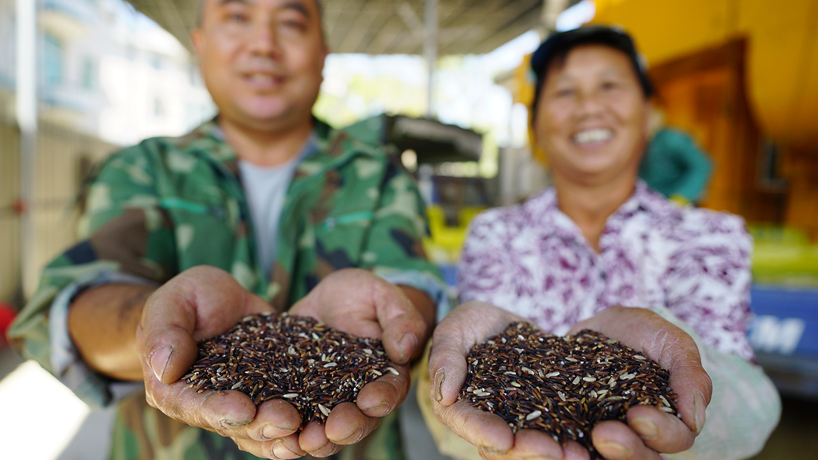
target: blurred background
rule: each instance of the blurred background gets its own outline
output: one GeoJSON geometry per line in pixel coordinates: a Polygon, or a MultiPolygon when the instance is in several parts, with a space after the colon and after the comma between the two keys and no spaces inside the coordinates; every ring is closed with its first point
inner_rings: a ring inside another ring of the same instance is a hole
{"type": "MultiPolygon", "coordinates": [[[[784,395],[784,418],[758,459],[813,459],[818,447],[818,266],[818,0],[688,0],[682,3],[634,0],[323,0],[325,29],[331,50],[315,114],[336,127],[349,126],[360,136],[385,145],[415,174],[428,205],[431,235],[425,243],[429,255],[441,267],[454,292],[455,266],[470,218],[487,207],[516,203],[549,184],[547,161],[529,145],[527,105],[534,94],[527,60],[545,35],[589,22],[621,25],[633,35],[648,64],[666,125],[688,133],[713,161],[714,170],[699,205],[744,216],[754,238],[752,306],[755,314],[750,334],[760,362],[784,395]]],[[[51,258],[73,243],[82,184],[95,163],[119,148],[151,136],[180,135],[216,114],[190,51],[189,32],[195,21],[195,0],[0,0],[0,409],[13,417],[0,417],[0,459],[104,459],[111,412],[92,412],[35,364],[23,362],[3,344],[2,332],[36,286],[39,271],[51,258]]]]}

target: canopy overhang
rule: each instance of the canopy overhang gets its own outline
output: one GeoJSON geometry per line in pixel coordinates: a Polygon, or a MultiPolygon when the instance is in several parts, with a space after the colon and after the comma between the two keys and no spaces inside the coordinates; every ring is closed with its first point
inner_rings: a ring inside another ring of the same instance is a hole
{"type": "MultiPolygon", "coordinates": [[[[324,13],[324,26],[330,50],[338,53],[391,54],[423,54],[424,32],[424,0],[321,0],[324,13]]],[[[438,55],[487,53],[527,31],[541,26],[544,0],[446,0],[438,3],[438,55]]],[[[198,0],[126,0],[138,10],[155,21],[179,40],[186,48],[191,49],[190,32],[196,23],[197,5],[198,0]]]]}

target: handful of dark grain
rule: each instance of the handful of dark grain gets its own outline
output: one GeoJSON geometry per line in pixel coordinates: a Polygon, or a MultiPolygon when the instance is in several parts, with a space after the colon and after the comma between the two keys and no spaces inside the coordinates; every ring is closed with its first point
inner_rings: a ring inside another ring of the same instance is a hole
{"type": "Polygon", "coordinates": [[[589,434],[596,423],[605,420],[625,420],[627,409],[636,405],[652,405],[661,410],[678,416],[674,393],[669,387],[669,373],[658,364],[619,342],[593,331],[584,330],[572,337],[561,337],[547,334],[527,323],[511,323],[504,332],[472,348],[468,358],[468,375],[460,396],[477,408],[497,414],[506,421],[515,433],[521,429],[538,429],[550,434],[559,442],[576,441],[588,449],[593,458],[600,458],[593,448],[589,434]]]}
{"type": "Polygon", "coordinates": [[[277,315],[250,315],[226,333],[199,343],[199,357],[183,380],[200,393],[209,390],[236,390],[247,394],[257,405],[269,399],[283,399],[294,405],[302,415],[302,427],[312,420],[325,421],[333,407],[343,402],[355,402],[359,391],[367,384],[389,372],[399,374],[389,363],[380,340],[353,336],[333,329],[311,318],[284,314],[277,315]]]}

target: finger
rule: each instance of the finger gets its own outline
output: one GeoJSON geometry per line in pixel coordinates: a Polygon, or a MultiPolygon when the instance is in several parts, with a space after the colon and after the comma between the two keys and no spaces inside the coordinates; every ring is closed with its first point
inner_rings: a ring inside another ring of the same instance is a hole
{"type": "Polygon", "coordinates": [[[293,459],[302,457],[305,453],[299,448],[296,435],[289,435],[291,436],[270,441],[261,442],[247,439],[233,439],[239,449],[261,458],[284,459],[293,459]]]}
{"type": "Polygon", "coordinates": [[[507,452],[503,453],[498,453],[483,449],[482,456],[487,459],[496,460],[531,459],[564,459],[563,449],[558,442],[553,439],[550,435],[537,430],[524,429],[520,431],[515,435],[513,448],[507,452]]]}
{"type": "Polygon", "coordinates": [[[259,441],[268,441],[288,436],[296,432],[300,427],[302,418],[298,411],[293,405],[286,401],[279,399],[267,400],[259,406],[254,420],[247,427],[247,431],[252,439],[259,441]]]}
{"type": "Polygon", "coordinates": [[[590,454],[588,450],[584,447],[578,443],[573,441],[569,441],[563,448],[564,454],[564,460],[590,460],[590,454]]]}
{"type": "Polygon", "coordinates": [[[273,442],[260,442],[247,439],[232,439],[241,451],[249,453],[257,457],[264,458],[271,458],[272,446],[273,442]]]}
{"type": "Polygon", "coordinates": [[[421,341],[425,340],[429,326],[415,306],[403,292],[394,285],[385,282],[381,284],[377,284],[373,294],[375,309],[379,325],[383,328],[382,339],[387,355],[396,363],[405,364],[422,352],[422,345],[421,341]]]}
{"type": "Polygon", "coordinates": [[[432,341],[433,343],[429,363],[429,368],[432,379],[432,400],[445,405],[450,405],[455,402],[465,381],[467,370],[466,356],[474,345],[493,335],[500,333],[513,321],[524,321],[523,318],[486,303],[473,301],[462,304],[446,316],[435,329],[432,341]]]}
{"type": "Polygon", "coordinates": [[[290,434],[292,435],[277,439],[272,442],[272,458],[287,459],[299,458],[307,454],[300,447],[297,434],[290,434]]]}
{"type": "Polygon", "coordinates": [[[436,417],[456,434],[478,448],[490,454],[504,454],[510,451],[514,444],[514,436],[509,426],[503,419],[496,415],[471,406],[464,399],[448,406],[433,404],[436,417]]]}
{"type": "Polygon", "coordinates": [[[149,298],[143,311],[141,323],[138,329],[138,344],[143,355],[144,361],[157,379],[165,383],[172,383],[182,377],[196,360],[198,353],[197,345],[192,335],[195,327],[195,314],[188,310],[184,297],[181,293],[168,290],[163,287],[158,290],[149,298]]]}
{"type": "Polygon", "coordinates": [[[608,460],[661,460],[658,453],[645,445],[639,437],[625,424],[619,421],[604,421],[597,423],[591,434],[593,444],[597,451],[608,460]]]}
{"type": "Polygon", "coordinates": [[[312,421],[306,426],[299,436],[299,444],[301,449],[313,456],[318,457],[326,457],[340,450],[340,446],[331,442],[326,436],[324,424],[316,421],[312,421]]]}
{"type": "Polygon", "coordinates": [[[256,407],[247,395],[236,391],[208,391],[199,393],[182,382],[178,382],[168,385],[160,382],[150,375],[154,382],[146,382],[146,399],[149,405],[158,409],[170,417],[189,425],[203,428],[240,438],[251,438],[245,429],[253,420],[256,412],[256,407]]]}
{"type": "Polygon", "coordinates": [[[356,403],[357,406],[363,414],[369,417],[383,417],[391,412],[402,404],[408,393],[411,382],[411,377],[409,367],[395,365],[394,368],[399,372],[399,376],[389,373],[366,385],[362,388],[358,395],[356,403]]]}
{"type": "Polygon", "coordinates": [[[333,408],[325,424],[325,432],[328,439],[335,444],[342,445],[354,444],[360,441],[371,433],[380,423],[380,418],[374,418],[368,417],[361,412],[355,404],[351,403],[342,403],[333,408]]]}
{"type": "Polygon", "coordinates": [[[675,453],[684,451],[690,448],[696,437],[678,417],[668,414],[649,406],[636,406],[627,411],[627,422],[630,427],[642,440],[647,446],[658,452],[665,453],[675,453]]]}

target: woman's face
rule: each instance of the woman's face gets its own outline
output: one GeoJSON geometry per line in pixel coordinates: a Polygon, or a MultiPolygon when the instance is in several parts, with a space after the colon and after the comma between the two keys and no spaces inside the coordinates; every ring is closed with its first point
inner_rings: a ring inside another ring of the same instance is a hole
{"type": "Polygon", "coordinates": [[[643,151],[647,128],[649,105],[643,94],[638,78],[627,55],[616,49],[602,45],[591,44],[576,47],[568,53],[563,63],[552,62],[547,72],[538,107],[535,127],[538,143],[549,156],[551,167],[555,176],[574,182],[589,183],[605,182],[628,175],[635,178],[643,151]]]}

